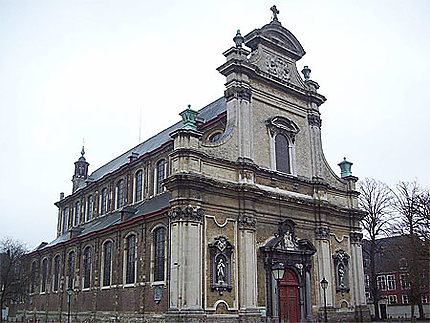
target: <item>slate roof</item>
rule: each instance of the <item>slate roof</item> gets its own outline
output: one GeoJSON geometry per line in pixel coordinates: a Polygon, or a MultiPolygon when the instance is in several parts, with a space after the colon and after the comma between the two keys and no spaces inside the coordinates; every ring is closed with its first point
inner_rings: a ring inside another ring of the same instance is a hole
{"type": "MultiPolygon", "coordinates": [[[[171,193],[167,191],[150,199],[141,202],[132,206],[127,206],[103,216],[101,216],[89,222],[72,229],[73,231],[74,229],[73,238],[82,237],[86,235],[99,232],[112,226],[127,222],[140,217],[158,212],[169,206],[169,201],[171,198],[171,193]],[[122,222],[121,220],[121,213],[125,214],[122,222]]],[[[64,242],[71,240],[71,233],[70,230],[65,233],[57,237],[56,239],[49,243],[42,243],[32,251],[36,251],[51,247],[64,242]]]]}
{"type": "MultiPolygon", "coordinates": [[[[129,162],[129,157],[132,153],[136,153],[141,156],[160,147],[171,140],[170,133],[182,127],[183,123],[180,121],[145,141],[133,148],[127,151],[93,172],[89,177],[89,181],[95,181],[112,172],[129,162]]],[[[222,97],[202,108],[199,112],[198,118],[203,124],[215,118],[226,110],[226,99],[222,97]]],[[[86,183],[83,183],[79,188],[85,187],[86,183]]]]}

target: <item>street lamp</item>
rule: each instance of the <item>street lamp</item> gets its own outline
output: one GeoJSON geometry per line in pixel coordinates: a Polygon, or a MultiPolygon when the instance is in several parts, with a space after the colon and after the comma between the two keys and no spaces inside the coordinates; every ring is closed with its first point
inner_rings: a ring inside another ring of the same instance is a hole
{"type": "Polygon", "coordinates": [[[326,290],[328,286],[328,282],[325,278],[325,277],[321,280],[320,284],[323,290],[324,300],[324,322],[327,323],[327,318],[326,301],[326,290]]]}
{"type": "Polygon", "coordinates": [[[280,299],[280,295],[279,290],[280,282],[283,278],[285,270],[284,265],[281,263],[276,263],[272,268],[272,273],[274,278],[277,282],[277,294],[278,314],[278,318],[279,322],[281,322],[281,318],[280,299]]]}
{"type": "Polygon", "coordinates": [[[67,290],[67,295],[68,311],[68,323],[70,323],[70,318],[71,306],[71,302],[72,288],[69,287],[67,290]]]}

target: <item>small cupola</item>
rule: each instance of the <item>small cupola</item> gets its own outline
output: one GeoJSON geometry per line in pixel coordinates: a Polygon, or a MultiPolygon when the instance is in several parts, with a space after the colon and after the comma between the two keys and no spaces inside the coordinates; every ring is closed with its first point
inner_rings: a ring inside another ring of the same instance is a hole
{"type": "Polygon", "coordinates": [[[81,152],[81,155],[78,160],[74,163],[75,165],[75,169],[74,174],[72,179],[73,185],[73,192],[74,192],[80,187],[84,184],[85,181],[88,177],[88,168],[89,164],[86,160],[84,156],[85,152],[84,147],[83,145],[81,152]]]}

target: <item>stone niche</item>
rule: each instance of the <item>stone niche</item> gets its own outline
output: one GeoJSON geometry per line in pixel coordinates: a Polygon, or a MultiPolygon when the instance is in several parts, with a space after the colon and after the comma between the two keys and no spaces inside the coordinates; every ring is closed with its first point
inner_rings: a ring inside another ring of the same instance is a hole
{"type": "Polygon", "coordinates": [[[210,286],[212,291],[219,291],[221,295],[223,291],[232,291],[232,282],[231,278],[232,268],[232,263],[231,259],[234,246],[229,242],[225,236],[217,236],[213,242],[209,244],[210,262],[210,286]]]}

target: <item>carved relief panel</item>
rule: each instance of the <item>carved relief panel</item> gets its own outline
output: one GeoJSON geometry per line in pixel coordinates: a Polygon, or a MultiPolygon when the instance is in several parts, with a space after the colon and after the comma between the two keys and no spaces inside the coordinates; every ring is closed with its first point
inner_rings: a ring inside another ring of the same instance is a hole
{"type": "Polygon", "coordinates": [[[335,273],[336,287],[336,292],[341,292],[343,295],[350,290],[349,285],[349,278],[348,280],[349,272],[348,261],[350,257],[344,250],[338,249],[333,256],[334,262],[335,273]]]}

